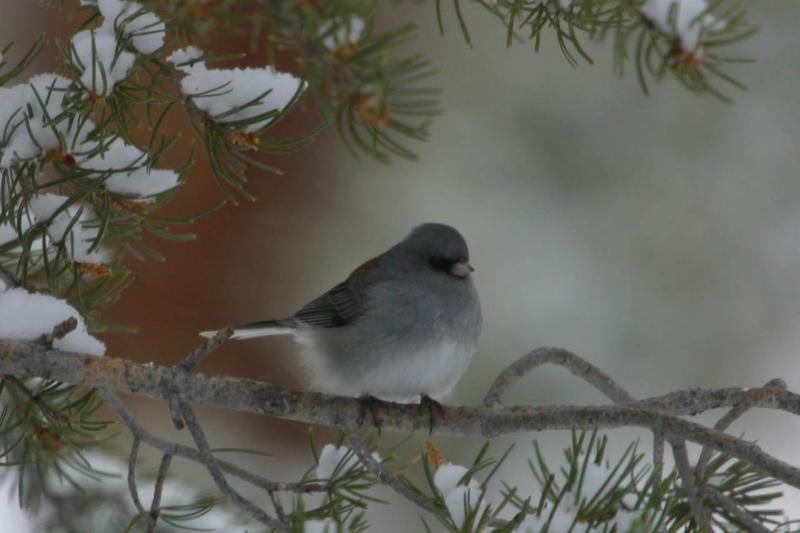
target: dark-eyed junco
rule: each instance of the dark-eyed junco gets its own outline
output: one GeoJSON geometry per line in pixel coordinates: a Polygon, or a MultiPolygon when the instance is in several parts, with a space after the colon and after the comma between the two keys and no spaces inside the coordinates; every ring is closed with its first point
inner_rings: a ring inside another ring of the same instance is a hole
{"type": "MultiPolygon", "coordinates": [[[[448,393],[462,376],[477,348],[482,322],[480,303],[471,275],[467,243],[457,230],[445,224],[428,223],[415,227],[407,237],[384,253],[366,262],[354,270],[347,279],[305,306],[289,318],[256,322],[237,327],[232,338],[241,339],[292,333],[302,347],[314,390],[349,396],[371,396],[398,401],[413,401],[421,396],[440,397],[448,393]]],[[[205,337],[216,332],[202,332],[205,337]]]]}

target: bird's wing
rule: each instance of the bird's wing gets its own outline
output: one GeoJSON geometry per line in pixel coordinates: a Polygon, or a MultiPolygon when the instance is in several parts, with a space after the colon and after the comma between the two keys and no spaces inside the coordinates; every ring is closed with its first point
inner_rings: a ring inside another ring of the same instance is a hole
{"type": "Polygon", "coordinates": [[[290,319],[298,325],[323,328],[345,326],[363,313],[364,309],[361,299],[347,281],[337,285],[318,298],[308,303],[290,319]]]}
{"type": "Polygon", "coordinates": [[[318,298],[308,303],[290,319],[297,325],[322,328],[339,327],[350,324],[365,311],[364,290],[375,274],[380,271],[380,258],[373,258],[356,268],[344,282],[340,283],[318,298]]]}

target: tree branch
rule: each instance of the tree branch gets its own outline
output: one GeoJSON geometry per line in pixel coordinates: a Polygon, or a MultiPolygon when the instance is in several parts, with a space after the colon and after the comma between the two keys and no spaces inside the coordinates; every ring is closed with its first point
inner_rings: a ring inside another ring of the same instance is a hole
{"type": "MultiPolygon", "coordinates": [[[[489,437],[516,432],[579,428],[642,427],[656,432],[662,425],[665,433],[706,446],[749,463],[762,472],[795,487],[800,487],[800,469],[767,454],[755,444],[674,416],[699,413],[713,408],[730,407],[746,402],[753,406],[779,409],[800,415],[800,395],[776,388],[729,389],[691,390],[620,405],[604,406],[517,406],[498,408],[444,406],[433,431],[440,433],[489,437]]],[[[188,373],[165,367],[138,364],[131,361],[108,357],[104,358],[53,350],[34,342],[0,341],[0,373],[46,376],[64,382],[165,399],[177,387],[183,400],[303,422],[348,428],[355,428],[363,410],[360,400],[311,392],[292,391],[270,384],[247,379],[188,373]]],[[[429,418],[414,405],[378,402],[384,431],[428,431],[429,418]]],[[[198,453],[183,451],[199,460],[198,453]]],[[[161,446],[172,446],[162,441],[161,446]]]]}

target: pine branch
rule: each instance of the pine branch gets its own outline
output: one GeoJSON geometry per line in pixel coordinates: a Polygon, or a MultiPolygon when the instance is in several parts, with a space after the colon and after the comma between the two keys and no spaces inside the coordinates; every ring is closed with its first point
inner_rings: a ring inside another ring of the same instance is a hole
{"type": "MultiPolygon", "coordinates": [[[[255,11],[236,2],[152,2],[114,22],[111,33],[97,27],[98,19],[111,17],[108,3],[87,2],[82,8],[84,30],[60,46],[66,77],[50,75],[42,86],[19,84],[26,101],[8,121],[0,148],[5,164],[0,168],[1,224],[9,238],[0,244],[0,279],[18,287],[33,287],[76,304],[81,313],[32,342],[0,341],[0,374],[11,409],[0,413],[7,464],[29,464],[27,470],[59,473],[105,424],[91,418],[98,404],[92,391],[72,401],[71,392],[94,386],[134,435],[128,463],[128,491],[148,531],[155,531],[161,512],[161,498],[173,455],[204,465],[223,495],[267,527],[283,530],[296,527],[297,509],[283,510],[279,493],[335,492],[341,486],[333,483],[273,481],[215,457],[189,401],[343,428],[366,471],[421,508],[442,517],[450,504],[430,499],[369,454],[362,436],[364,404],[354,399],[284,389],[256,381],[191,373],[197,364],[232,334],[225,329],[171,369],[53,350],[53,343],[87,319],[97,331],[96,313],[113,302],[130,282],[121,253],[112,262],[107,243],[138,257],[161,257],[141,239],[145,231],[169,240],[193,237],[170,229],[171,224],[189,224],[206,212],[173,219],[155,213],[170,202],[194,156],[177,170],[155,168],[178,138],[164,131],[170,109],[183,107],[209,159],[212,171],[228,201],[236,203],[235,191],[249,198],[243,184],[250,167],[279,172],[250,153],[284,154],[307,145],[324,126],[295,139],[276,138],[268,131],[308,93],[326,126],[335,125],[348,148],[386,161],[391,156],[415,158],[405,142],[427,139],[429,120],[439,112],[438,91],[421,85],[437,72],[422,55],[403,55],[403,46],[415,37],[413,25],[374,31],[375,2],[261,2],[255,11]],[[254,43],[265,26],[270,57],[280,48],[296,60],[300,75],[292,99],[272,109],[263,100],[279,86],[265,64],[259,76],[273,80],[255,100],[234,98],[231,110],[216,113],[210,99],[237,92],[232,69],[215,87],[191,91],[185,87],[208,82],[181,67],[215,59],[183,49],[184,62],[164,57],[174,43],[200,42],[203,31],[249,28],[254,43]],[[169,442],[145,430],[116,395],[121,392],[164,399],[177,429],[189,428],[195,447],[169,442]],[[160,450],[162,457],[148,511],[140,499],[136,483],[137,458],[142,442],[160,450]],[[237,477],[268,492],[275,518],[231,487],[226,476],[237,477]],[[143,14],[153,21],[147,32],[159,42],[139,42],[126,26],[143,14]],[[115,177],[160,178],[157,186],[125,190],[115,177]],[[47,381],[32,390],[15,375],[47,377],[78,386],[70,387],[47,381]],[[12,139],[35,145],[32,155],[19,154],[12,139]],[[151,136],[146,150],[134,141],[144,130],[151,136]],[[133,153],[131,158],[106,157],[118,152],[133,153]],[[41,203],[58,199],[55,211],[41,203]],[[43,179],[45,166],[54,179],[43,179]],[[162,22],[158,10],[171,16],[162,22]],[[146,119],[136,112],[146,107],[146,119]]],[[[575,428],[642,427],[653,432],[653,461],[660,476],[665,442],[669,442],[698,527],[711,527],[716,514],[756,532],[766,531],[746,498],[706,483],[729,458],[736,458],[770,476],[800,488],[800,469],[768,455],[754,444],[724,433],[728,426],[751,407],[766,407],[800,414],[800,397],[775,380],[764,387],[682,391],[637,401],[608,375],[573,353],[555,348],[539,348],[501,372],[479,407],[446,406],[434,429],[438,433],[490,436],[521,431],[575,428]],[[545,363],[563,366],[610,398],[612,406],[503,406],[502,397],[517,381],[545,363]],[[712,429],[677,417],[725,406],[731,409],[712,429]],[[686,441],[704,446],[696,466],[689,463],[686,441]]],[[[591,62],[577,35],[597,40],[612,34],[619,66],[633,59],[644,90],[647,77],[658,80],[671,73],[690,90],[726,98],[710,82],[718,80],[742,87],[720,69],[727,60],[714,51],[753,34],[743,12],[712,3],[695,30],[678,27],[674,12],[665,18],[630,0],[503,0],[478,3],[508,26],[509,43],[524,29],[537,50],[543,29],[552,30],[567,60],[575,65],[579,56],[591,62]]],[[[428,431],[431,418],[413,406],[381,402],[370,406],[377,426],[392,431],[428,431]]],[[[17,65],[0,76],[0,86],[21,74],[44,45],[41,39],[17,65]]],[[[350,513],[362,503],[351,495],[331,504],[336,513],[350,513]]],[[[494,514],[468,518],[473,523],[512,527],[494,514]]],[[[471,40],[459,0],[452,2],[466,42],[471,40]]],[[[524,503],[516,520],[530,508],[524,503]]],[[[447,528],[456,521],[445,515],[447,528]]]]}
{"type": "Polygon", "coordinates": [[[392,489],[398,494],[418,507],[435,515],[441,515],[441,511],[433,506],[429,499],[417,494],[412,490],[386,467],[378,461],[374,460],[370,455],[368,447],[359,431],[352,430],[347,432],[347,436],[355,454],[368,471],[378,480],[392,489]]]}
{"type": "MultiPolygon", "coordinates": [[[[515,432],[579,428],[641,427],[655,431],[662,427],[666,434],[697,443],[751,464],[762,472],[795,487],[800,487],[800,469],[767,454],[755,444],[677,417],[747,403],[755,407],[779,409],[800,416],[800,395],[778,388],[722,389],[678,391],[664,396],[611,406],[516,406],[501,408],[443,406],[443,413],[433,429],[435,433],[492,437],[515,432]]],[[[144,365],[116,358],[101,358],[49,349],[35,342],[0,341],[0,373],[47,376],[63,382],[105,388],[111,391],[167,399],[177,390],[183,400],[303,422],[357,429],[363,408],[361,400],[310,392],[292,391],[267,383],[247,379],[184,373],[171,368],[144,365]]],[[[375,402],[383,431],[428,431],[429,417],[415,405],[375,402]]]]}
{"type": "Polygon", "coordinates": [[[748,532],[753,533],[770,533],[769,529],[765,527],[737,505],[729,498],[721,493],[716,489],[712,487],[701,485],[698,490],[702,496],[723,509],[739,521],[746,526],[748,532]]]}
{"type": "MultiPolygon", "coordinates": [[[[500,405],[502,396],[514,383],[536,368],[548,363],[565,367],[604,394],[615,404],[628,404],[634,401],[631,395],[606,374],[577,355],[562,349],[554,348],[539,348],[527,354],[506,368],[494,381],[484,399],[484,405],[489,407],[500,405]]],[[[668,440],[671,446],[676,467],[682,480],[698,524],[707,524],[709,517],[708,510],[701,504],[700,495],[711,497],[714,502],[727,509],[738,509],[735,503],[719,492],[703,484],[702,477],[697,472],[702,472],[702,466],[711,457],[712,447],[705,445],[696,471],[692,472],[685,440],[666,431],[662,421],[658,421],[652,429],[654,442],[654,463],[658,467],[663,466],[663,447],[664,439],[668,440]]],[[[729,423],[742,414],[746,408],[741,404],[734,407],[714,428],[719,431],[724,431],[729,423]]],[[[742,511],[736,514],[747,516],[747,524],[756,522],[742,511]]],[[[776,381],[772,380],[767,386],[774,386],[776,381]]]]}
{"type": "Polygon", "coordinates": [[[55,411],[50,404],[45,401],[40,397],[36,395],[20,380],[16,377],[11,375],[7,375],[2,378],[4,382],[9,383],[18,391],[26,397],[29,401],[37,406],[37,407],[45,417],[63,423],[68,423],[69,421],[68,417],[62,413],[55,411]]]}

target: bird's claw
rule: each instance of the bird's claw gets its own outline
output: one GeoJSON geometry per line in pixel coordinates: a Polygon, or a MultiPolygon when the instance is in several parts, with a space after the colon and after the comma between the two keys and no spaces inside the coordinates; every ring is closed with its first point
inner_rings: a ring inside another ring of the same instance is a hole
{"type": "Polygon", "coordinates": [[[420,401],[420,409],[424,409],[428,411],[429,419],[429,435],[432,433],[435,421],[434,411],[438,412],[439,415],[443,417],[445,413],[443,405],[426,394],[422,394],[420,401]]]}
{"type": "Polygon", "coordinates": [[[366,420],[367,411],[369,411],[371,417],[374,425],[380,434],[383,422],[379,415],[381,400],[369,394],[366,394],[359,397],[360,403],[359,415],[357,420],[358,426],[363,426],[366,420]]]}

